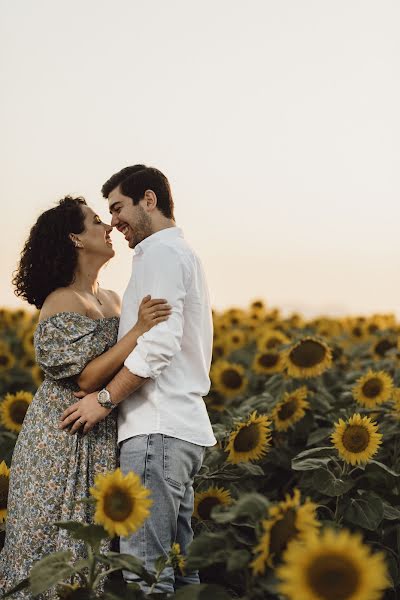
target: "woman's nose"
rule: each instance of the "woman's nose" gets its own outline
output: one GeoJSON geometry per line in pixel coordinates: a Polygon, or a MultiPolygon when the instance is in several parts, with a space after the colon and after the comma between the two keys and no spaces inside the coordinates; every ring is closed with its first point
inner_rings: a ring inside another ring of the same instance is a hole
{"type": "Polygon", "coordinates": [[[106,231],[108,234],[112,231],[113,227],[112,225],[105,224],[106,231]]]}

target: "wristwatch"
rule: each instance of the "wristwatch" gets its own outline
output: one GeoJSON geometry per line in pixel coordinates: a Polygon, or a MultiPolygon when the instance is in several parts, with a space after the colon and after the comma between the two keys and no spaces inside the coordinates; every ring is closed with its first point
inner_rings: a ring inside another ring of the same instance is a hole
{"type": "Polygon", "coordinates": [[[116,403],[115,405],[111,400],[111,397],[109,391],[105,388],[104,388],[98,392],[97,399],[100,405],[104,408],[108,409],[112,409],[116,407],[116,403]]]}

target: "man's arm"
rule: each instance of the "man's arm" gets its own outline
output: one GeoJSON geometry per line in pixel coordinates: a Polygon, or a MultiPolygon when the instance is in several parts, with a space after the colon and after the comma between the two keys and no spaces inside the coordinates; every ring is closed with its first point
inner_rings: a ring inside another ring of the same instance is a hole
{"type": "MultiPolygon", "coordinates": [[[[113,403],[118,404],[144,384],[149,378],[156,379],[165,367],[169,365],[175,354],[180,351],[184,323],[183,312],[184,302],[188,285],[189,274],[181,256],[173,249],[167,246],[161,245],[151,251],[146,262],[143,266],[143,276],[141,280],[141,287],[138,291],[140,296],[144,290],[154,298],[158,294],[167,299],[172,309],[172,313],[168,319],[153,328],[138,339],[136,347],[125,360],[125,365],[107,385],[113,403]]],[[[69,433],[76,433],[84,422],[83,432],[87,433],[98,422],[106,417],[111,411],[100,406],[97,400],[97,393],[93,393],[71,406],[63,413],[60,423],[61,430],[73,423],[69,433]]]]}
{"type": "MultiPolygon", "coordinates": [[[[66,409],[61,417],[59,428],[64,429],[71,425],[69,432],[71,434],[76,433],[84,423],[83,432],[85,435],[93,428],[95,424],[102,420],[110,413],[112,409],[106,409],[101,406],[98,401],[98,391],[87,395],[66,409]]],[[[127,397],[141,387],[147,380],[132,373],[124,366],[107,385],[107,389],[114,404],[118,405],[127,397]]]]}

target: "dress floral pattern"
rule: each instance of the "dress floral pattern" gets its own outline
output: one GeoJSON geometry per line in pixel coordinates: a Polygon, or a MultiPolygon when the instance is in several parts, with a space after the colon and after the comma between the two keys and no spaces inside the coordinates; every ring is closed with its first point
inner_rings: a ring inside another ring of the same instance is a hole
{"type": "MultiPolygon", "coordinates": [[[[38,325],[34,337],[36,360],[45,373],[45,380],[39,388],[28,410],[15,447],[11,467],[5,547],[0,554],[0,591],[7,590],[27,576],[33,563],[49,553],[68,550],[72,551],[74,558],[82,558],[86,556],[83,544],[70,538],[66,531],[52,525],[57,521],[75,520],[86,523],[93,522],[93,506],[75,502],[88,496],[96,474],[116,469],[117,463],[117,440],[116,417],[114,411],[104,420],[99,423],[86,435],[72,435],[58,428],[58,422],[64,410],[77,400],[72,393],[78,389],[75,378],[89,362],[116,343],[118,330],[118,317],[92,319],[78,313],[63,312],[41,321],[38,325]]],[[[32,598],[25,592],[20,592],[12,598],[32,598]]],[[[41,598],[56,598],[54,590],[41,598]]],[[[102,549],[108,551],[108,544],[102,549]]]]}

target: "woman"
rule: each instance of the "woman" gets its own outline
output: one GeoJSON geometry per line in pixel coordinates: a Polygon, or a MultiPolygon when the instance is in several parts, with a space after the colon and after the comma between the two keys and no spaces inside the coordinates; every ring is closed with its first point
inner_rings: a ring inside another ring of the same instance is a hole
{"type": "MultiPolygon", "coordinates": [[[[63,411],[75,400],[74,393],[80,389],[87,392],[102,388],[123,365],[125,359],[135,346],[139,336],[158,323],[167,319],[171,311],[165,300],[153,300],[148,296],[142,300],[136,325],[117,343],[120,300],[114,292],[99,288],[97,281],[99,269],[115,255],[110,237],[112,227],[103,223],[82,198],[67,197],[55,207],[43,213],[33,227],[23,250],[18,270],[13,280],[17,294],[41,310],[34,338],[37,361],[46,375],[29,408],[15,447],[11,468],[5,547],[0,555],[0,590],[7,590],[27,576],[33,563],[48,554],[56,551],[71,550],[75,559],[85,557],[84,544],[70,538],[66,532],[53,525],[56,521],[76,520],[90,523],[94,514],[90,505],[76,501],[88,497],[96,474],[115,469],[117,465],[116,416],[114,411],[86,435],[71,435],[57,427],[63,411]]],[[[18,597],[27,598],[22,592],[18,597]]]]}

